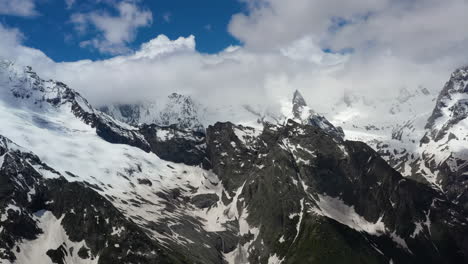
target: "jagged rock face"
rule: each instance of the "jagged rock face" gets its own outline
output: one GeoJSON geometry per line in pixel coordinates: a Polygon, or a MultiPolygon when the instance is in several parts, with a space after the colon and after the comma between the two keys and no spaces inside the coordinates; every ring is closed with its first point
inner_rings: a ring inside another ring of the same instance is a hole
{"type": "Polygon", "coordinates": [[[118,104],[106,106],[102,106],[100,110],[118,120],[136,127],[141,124],[155,124],[161,126],[168,126],[175,125],[177,128],[185,130],[192,130],[198,132],[203,132],[204,128],[200,119],[203,117],[203,109],[188,96],[181,95],[176,93],[173,93],[168,96],[167,100],[163,100],[160,102],[145,102],[134,104],[118,104]]]}
{"type": "Polygon", "coordinates": [[[160,126],[154,125],[144,125],[139,128],[141,133],[149,143],[152,151],[162,159],[179,163],[183,163],[189,165],[203,165],[203,167],[209,169],[210,165],[206,157],[205,150],[206,146],[204,133],[200,132],[196,132],[189,130],[181,130],[175,125],[164,127],[160,126]]]}
{"type": "Polygon", "coordinates": [[[421,146],[424,150],[421,156],[421,161],[429,167],[436,176],[441,186],[447,194],[454,202],[462,204],[468,210],[468,180],[465,176],[468,171],[468,139],[466,131],[468,127],[468,66],[455,70],[437,98],[436,105],[426,125],[426,133],[420,142],[421,146]]]}
{"type": "Polygon", "coordinates": [[[305,100],[299,91],[295,90],[293,97],[293,105],[292,112],[294,119],[304,124],[312,125],[321,129],[327,133],[334,136],[335,138],[340,139],[344,138],[344,133],[342,128],[333,126],[325,117],[318,114],[308,107],[305,100]]]}
{"type": "Polygon", "coordinates": [[[437,99],[435,108],[426,125],[426,129],[430,129],[430,136],[436,141],[441,140],[447,133],[450,129],[468,116],[468,67],[464,67],[456,70],[451,76],[450,80],[445,85],[437,99]]]}
{"type": "MultiPolygon", "coordinates": [[[[220,178],[227,190],[225,200],[234,199],[242,202],[238,206],[239,218],[258,228],[251,232],[241,233],[245,238],[238,247],[238,252],[232,256],[238,260],[247,257],[250,263],[265,261],[274,251],[285,258],[285,263],[299,261],[296,257],[301,256],[300,260],[312,263],[334,263],[346,261],[359,263],[388,262],[390,257],[404,263],[424,262],[443,263],[445,257],[455,254],[452,261],[463,261],[467,257],[448,249],[439,255],[426,250],[433,248],[431,233],[457,240],[456,247],[464,251],[464,241],[444,223],[446,209],[451,206],[440,194],[423,184],[404,179],[371,149],[361,142],[349,142],[337,143],[334,138],[311,126],[304,126],[291,121],[284,127],[267,127],[260,133],[227,123],[220,123],[207,129],[208,153],[212,160],[213,170],[220,178]],[[360,231],[387,257],[374,254],[361,237],[351,244],[346,240],[353,236],[353,229],[360,231]],[[333,249],[328,252],[318,245],[321,231],[335,238],[333,249]],[[352,252],[360,247],[364,255],[357,256],[352,253],[339,256],[336,251],[352,252]],[[343,230],[334,226],[335,220],[352,228],[343,230]],[[336,211],[336,206],[346,210],[342,215],[336,211]],[[358,221],[368,224],[349,224],[358,221]]],[[[455,213],[458,221],[465,221],[456,208],[452,208],[450,213],[455,213]]],[[[436,247],[444,247],[443,243],[436,247]]]]}

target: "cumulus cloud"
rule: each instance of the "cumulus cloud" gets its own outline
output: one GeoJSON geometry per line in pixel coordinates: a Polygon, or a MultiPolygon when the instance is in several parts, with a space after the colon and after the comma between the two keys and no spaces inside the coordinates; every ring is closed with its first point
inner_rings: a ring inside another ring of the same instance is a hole
{"type": "Polygon", "coordinates": [[[83,35],[89,31],[95,33],[95,37],[81,42],[79,46],[95,48],[102,53],[113,54],[120,54],[129,52],[128,44],[132,42],[135,38],[138,28],[147,26],[152,23],[152,12],[148,10],[144,10],[137,6],[135,2],[130,2],[124,1],[117,3],[116,8],[118,15],[114,16],[105,11],[98,11],[87,13],[76,13],[71,16],[71,21],[75,26],[76,30],[83,35]]]}
{"type": "Polygon", "coordinates": [[[0,0],[0,15],[5,15],[20,16],[27,17],[34,16],[38,14],[36,10],[35,9],[35,4],[33,0],[0,0]]]}

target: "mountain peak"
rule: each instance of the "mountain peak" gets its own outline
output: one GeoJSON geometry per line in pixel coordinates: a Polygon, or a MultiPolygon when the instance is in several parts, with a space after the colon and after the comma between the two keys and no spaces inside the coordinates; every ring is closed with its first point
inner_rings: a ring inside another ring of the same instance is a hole
{"type": "Polygon", "coordinates": [[[296,89],[293,95],[293,103],[299,105],[303,106],[307,105],[304,98],[300,92],[300,91],[296,89]]]}
{"type": "Polygon", "coordinates": [[[177,93],[171,93],[167,98],[161,101],[151,101],[139,102],[131,104],[116,104],[101,106],[100,110],[120,121],[137,127],[140,124],[155,124],[165,126],[175,125],[181,129],[186,129],[196,131],[203,131],[204,129],[200,119],[203,111],[199,105],[189,96],[177,93]]]}
{"type": "Polygon", "coordinates": [[[292,108],[294,118],[301,119],[303,119],[301,117],[305,107],[307,107],[307,104],[304,98],[300,92],[298,91],[300,90],[295,90],[293,97],[292,103],[293,105],[293,110],[292,108]]]}
{"type": "Polygon", "coordinates": [[[318,114],[309,107],[306,102],[299,90],[295,90],[292,101],[292,115],[295,121],[298,121],[303,124],[317,127],[321,129],[326,133],[338,139],[341,139],[345,136],[343,131],[339,126],[338,128],[334,126],[323,116],[318,114]]]}
{"type": "Polygon", "coordinates": [[[450,129],[468,117],[468,102],[466,98],[468,94],[468,66],[457,69],[454,71],[437,98],[436,105],[426,125],[426,129],[431,129],[431,135],[435,141],[438,141],[444,137],[450,129]]]}

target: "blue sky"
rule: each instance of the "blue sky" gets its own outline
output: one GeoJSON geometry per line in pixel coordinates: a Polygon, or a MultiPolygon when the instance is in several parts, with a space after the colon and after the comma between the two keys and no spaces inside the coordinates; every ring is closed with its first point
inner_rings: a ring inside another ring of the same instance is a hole
{"type": "MultiPolygon", "coordinates": [[[[130,50],[135,50],[142,44],[154,38],[159,34],[163,34],[174,40],[181,36],[186,37],[190,35],[196,36],[196,49],[203,53],[215,53],[231,45],[240,45],[239,41],[227,32],[227,27],[232,15],[244,11],[244,5],[238,0],[200,0],[196,1],[180,0],[165,1],[161,0],[130,1],[142,11],[151,11],[152,21],[136,28],[134,38],[125,44],[130,50]]],[[[23,43],[27,46],[39,49],[55,61],[74,61],[84,59],[104,59],[116,55],[88,46],[84,47],[80,46],[81,42],[93,38],[98,32],[92,26],[83,32],[77,32],[76,24],[71,21],[73,14],[86,14],[94,12],[118,17],[119,13],[115,7],[115,2],[110,0],[92,1],[74,1],[71,7],[67,7],[67,0],[41,0],[35,2],[35,14],[24,16],[0,15],[0,23],[12,28],[18,28],[24,35],[23,43]]]]}

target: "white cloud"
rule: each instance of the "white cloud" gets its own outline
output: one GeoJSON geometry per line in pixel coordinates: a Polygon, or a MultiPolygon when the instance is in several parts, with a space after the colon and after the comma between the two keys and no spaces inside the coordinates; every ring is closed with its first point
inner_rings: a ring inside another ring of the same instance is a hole
{"type": "Polygon", "coordinates": [[[26,65],[33,65],[36,67],[40,68],[44,66],[48,67],[54,62],[47,57],[44,53],[36,49],[26,47],[20,44],[24,38],[23,34],[17,29],[13,28],[9,28],[4,26],[0,22],[0,58],[11,59],[21,64],[26,65]]]}
{"type": "Polygon", "coordinates": [[[116,8],[119,14],[115,17],[107,12],[94,12],[82,14],[83,13],[76,13],[71,16],[71,20],[75,25],[76,30],[83,35],[93,30],[97,31],[97,36],[91,39],[80,42],[80,46],[85,47],[92,47],[98,49],[101,53],[118,54],[129,52],[128,46],[135,38],[138,28],[147,26],[152,23],[152,15],[151,11],[142,9],[137,6],[135,2],[130,2],[124,1],[117,4],[116,8]]]}
{"type": "Polygon", "coordinates": [[[356,0],[352,1],[342,0],[330,0],[326,1],[316,0],[296,0],[293,5],[289,1],[275,0],[242,0],[248,4],[248,14],[236,14],[232,19],[229,25],[229,31],[248,46],[254,49],[262,49],[274,47],[280,47],[305,35],[312,35],[318,38],[326,37],[327,30],[333,25],[333,19],[340,17],[350,19],[361,14],[365,14],[371,12],[375,12],[384,8],[388,0],[356,0]]]}
{"type": "Polygon", "coordinates": [[[331,54],[322,51],[312,37],[305,37],[279,49],[267,51],[254,51],[240,47],[229,47],[225,51],[212,55],[198,53],[195,49],[195,41],[193,36],[171,40],[165,36],[161,35],[142,45],[140,49],[132,54],[99,61],[82,60],[77,62],[53,63],[36,69],[44,77],[57,79],[63,81],[79,91],[95,104],[108,103],[112,101],[129,102],[167,96],[173,92],[188,94],[208,105],[222,108],[231,104],[256,104],[279,110],[278,104],[280,99],[290,97],[295,89],[300,89],[315,109],[321,112],[327,112],[333,104],[343,96],[345,90],[350,90],[364,95],[370,98],[392,96],[402,87],[417,87],[421,85],[435,91],[440,90],[452,68],[445,63],[433,64],[429,72],[425,66],[388,54],[382,54],[371,60],[353,59],[349,55],[331,54]]]}
{"type": "Polygon", "coordinates": [[[307,35],[313,36],[322,48],[329,48],[336,50],[351,48],[357,53],[366,56],[388,52],[396,56],[411,60],[427,63],[442,59],[452,59],[456,64],[468,59],[468,54],[460,56],[468,43],[468,28],[463,24],[468,8],[468,0],[448,0],[444,1],[432,0],[399,1],[387,0],[330,0],[326,1],[316,0],[297,0],[292,4],[286,1],[278,0],[244,0],[248,5],[248,14],[236,14],[232,19],[229,28],[230,32],[242,41],[251,49],[276,48],[307,35]]]}
{"type": "Polygon", "coordinates": [[[318,64],[332,65],[334,64],[343,63],[343,60],[347,59],[350,56],[345,56],[337,54],[325,53],[316,43],[311,36],[306,36],[294,41],[289,45],[283,48],[280,48],[281,53],[285,56],[298,61],[304,60],[317,63],[318,64]]]}
{"type": "Polygon", "coordinates": [[[169,54],[188,52],[192,53],[195,52],[195,37],[192,35],[186,38],[180,37],[174,41],[170,40],[166,35],[160,35],[146,43],[142,44],[140,50],[135,52],[134,56],[130,56],[127,58],[136,59],[143,59],[141,58],[151,59],[169,54]]]}
{"type": "MultiPolygon", "coordinates": [[[[436,93],[440,90],[452,71],[460,64],[468,62],[468,53],[460,51],[466,44],[466,29],[454,22],[466,9],[462,1],[448,0],[445,6],[438,7],[436,0],[414,0],[414,7],[403,1],[377,0],[358,0],[354,1],[334,0],[325,1],[297,0],[294,5],[281,0],[247,0],[251,13],[234,15],[229,27],[230,31],[245,43],[244,47],[227,47],[224,51],[210,55],[197,52],[194,36],[173,40],[161,35],[143,45],[134,53],[97,61],[86,60],[76,62],[56,63],[46,59],[30,60],[35,67],[39,61],[49,65],[35,68],[46,77],[63,81],[97,104],[118,100],[128,102],[165,96],[174,91],[191,95],[205,104],[222,108],[230,104],[261,104],[277,110],[279,98],[290,97],[295,89],[300,89],[313,108],[321,112],[327,112],[347,92],[351,91],[364,96],[369,100],[396,95],[402,87],[414,88],[423,86],[436,93]],[[324,52],[324,48],[338,49],[353,48],[355,52],[347,54],[324,52]],[[430,10],[433,14],[432,21],[429,17],[430,10]],[[451,18],[443,12],[451,13],[451,18]]],[[[92,25],[102,33],[102,38],[92,39],[82,45],[98,46],[103,40],[126,44],[132,38],[116,29],[107,28],[107,23],[97,23],[92,14],[75,15],[75,23],[86,33],[92,25]]],[[[111,23],[116,17],[104,15],[106,22],[111,23]]],[[[16,52],[17,56],[28,57],[27,53],[16,52]]],[[[15,51],[28,49],[20,45],[15,51]]]]}
{"type": "MultiPolygon", "coordinates": [[[[299,88],[305,91],[315,86],[317,78],[328,71],[332,73],[342,68],[340,61],[344,61],[342,57],[338,55],[334,58],[321,51],[317,54],[311,56],[318,60],[298,60],[288,54],[284,54],[280,51],[260,53],[255,53],[239,47],[229,47],[225,51],[212,55],[198,53],[195,49],[195,40],[193,36],[171,40],[165,36],[161,35],[142,45],[140,49],[131,55],[119,56],[107,60],[95,61],[86,60],[75,62],[60,63],[50,62],[48,65],[34,68],[45,78],[53,78],[63,81],[79,91],[92,102],[98,104],[114,101],[124,101],[143,100],[166,96],[174,91],[191,95],[208,105],[223,107],[228,104],[257,104],[268,106],[278,103],[277,99],[292,95],[294,89],[299,88]]],[[[337,92],[329,91],[328,96],[333,96],[337,92]]],[[[306,50],[313,52],[318,49],[311,48],[306,50]]],[[[316,45],[310,41],[309,45],[316,45]]],[[[37,65],[32,61],[33,66],[37,65]]]]}
{"type": "Polygon", "coordinates": [[[0,15],[4,15],[21,16],[27,17],[34,16],[38,14],[35,8],[34,0],[0,0],[0,15]]]}

